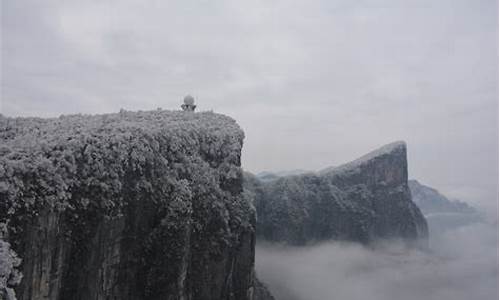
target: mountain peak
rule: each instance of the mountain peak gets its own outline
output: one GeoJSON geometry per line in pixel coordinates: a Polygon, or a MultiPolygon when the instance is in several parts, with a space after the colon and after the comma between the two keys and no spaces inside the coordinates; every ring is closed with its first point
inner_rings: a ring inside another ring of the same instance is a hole
{"type": "Polygon", "coordinates": [[[406,167],[406,148],[407,150],[406,142],[402,141],[397,141],[385,145],[362,156],[350,162],[334,167],[330,167],[319,171],[320,174],[325,175],[334,175],[346,172],[351,173],[355,172],[359,172],[362,167],[378,162],[387,161],[387,158],[400,158],[398,159],[390,159],[390,161],[396,160],[404,163],[406,167]]]}

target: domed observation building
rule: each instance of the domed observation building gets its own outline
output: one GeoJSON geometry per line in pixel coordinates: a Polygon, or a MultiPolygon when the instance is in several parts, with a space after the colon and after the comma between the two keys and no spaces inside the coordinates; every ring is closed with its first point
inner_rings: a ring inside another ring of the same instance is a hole
{"type": "Polygon", "coordinates": [[[181,105],[181,107],[183,111],[187,111],[194,112],[196,106],[194,103],[194,97],[190,96],[192,95],[188,95],[184,97],[184,104],[181,105]]]}

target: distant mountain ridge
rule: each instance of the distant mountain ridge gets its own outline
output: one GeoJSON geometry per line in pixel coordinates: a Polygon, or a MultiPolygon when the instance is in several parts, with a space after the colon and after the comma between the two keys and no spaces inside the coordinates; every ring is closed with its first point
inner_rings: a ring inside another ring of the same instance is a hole
{"type": "Polygon", "coordinates": [[[269,181],[277,179],[281,177],[299,175],[310,173],[314,173],[314,172],[301,169],[297,169],[293,170],[289,170],[273,172],[267,171],[260,172],[255,175],[259,180],[265,181],[269,181]]]}
{"type": "Polygon", "coordinates": [[[288,170],[272,172],[270,171],[266,171],[260,172],[254,175],[259,179],[267,181],[277,179],[282,177],[309,174],[313,174],[322,175],[327,174],[333,172],[337,172],[342,170],[353,169],[373,159],[392,152],[395,149],[399,147],[406,147],[406,143],[403,141],[396,141],[391,143],[390,143],[376,149],[354,160],[337,166],[333,166],[327,167],[316,172],[314,171],[299,169],[288,170]]]}
{"type": "Polygon", "coordinates": [[[416,180],[409,180],[409,186],[413,200],[422,211],[428,222],[431,234],[434,235],[447,230],[483,221],[483,217],[476,209],[464,202],[456,200],[451,200],[437,190],[428,186],[422,184],[416,180]]]}
{"type": "MultiPolygon", "coordinates": [[[[407,182],[411,193],[412,200],[418,207],[426,219],[428,224],[430,233],[435,234],[450,229],[482,221],[482,216],[476,209],[465,202],[458,200],[451,200],[436,189],[425,185],[414,179],[412,179],[407,182]]],[[[386,150],[398,145],[401,142],[397,142],[385,146],[380,149],[373,151],[350,163],[334,167],[329,167],[315,173],[310,171],[301,170],[297,170],[281,172],[261,172],[254,176],[258,180],[267,183],[264,185],[270,185],[270,181],[278,180],[283,177],[292,176],[302,176],[306,174],[313,175],[333,173],[339,172],[340,170],[355,169],[355,165],[371,159],[382,153],[386,150]]],[[[246,174],[247,181],[251,174],[246,174]]]]}
{"type": "Polygon", "coordinates": [[[458,200],[451,200],[442,194],[437,190],[428,186],[422,184],[416,180],[409,180],[408,182],[413,198],[414,202],[417,204],[424,214],[443,212],[470,213],[478,213],[475,209],[466,203],[458,200]]]}
{"type": "MultiPolygon", "coordinates": [[[[356,241],[367,243],[380,239],[401,239],[411,243],[425,241],[428,234],[427,223],[419,209],[411,199],[407,178],[406,143],[398,141],[382,147],[352,162],[333,168],[329,168],[317,173],[278,177],[271,180],[262,180],[246,172],[244,179],[244,186],[254,197],[254,202],[257,212],[257,234],[259,238],[296,245],[303,245],[311,242],[331,239],[356,241]]],[[[265,179],[272,178],[268,173],[265,179]]]]}

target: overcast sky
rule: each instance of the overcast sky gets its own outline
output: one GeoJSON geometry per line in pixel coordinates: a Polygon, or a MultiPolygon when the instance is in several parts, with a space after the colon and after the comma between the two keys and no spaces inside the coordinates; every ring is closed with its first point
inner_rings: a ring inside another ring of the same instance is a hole
{"type": "Polygon", "coordinates": [[[9,116],[57,116],[61,114],[117,112],[121,107],[130,110],[177,109],[186,93],[195,96],[199,109],[225,113],[236,119],[246,132],[242,166],[249,171],[302,169],[315,170],[345,162],[386,143],[404,139],[408,144],[410,176],[435,187],[452,196],[488,207],[498,207],[498,0],[394,0],[352,1],[348,0],[300,1],[141,1],[67,1],[1,0],[1,90],[0,113],[9,116]]]}

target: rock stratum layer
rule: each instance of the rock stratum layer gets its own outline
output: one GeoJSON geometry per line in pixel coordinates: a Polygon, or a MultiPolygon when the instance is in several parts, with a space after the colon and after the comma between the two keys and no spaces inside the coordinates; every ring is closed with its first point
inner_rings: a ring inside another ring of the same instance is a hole
{"type": "Polygon", "coordinates": [[[412,200],[408,185],[406,145],[404,142],[396,142],[385,146],[345,165],[320,171],[322,172],[283,177],[273,180],[262,181],[248,173],[245,177],[245,186],[255,199],[254,203],[257,210],[257,236],[266,240],[296,245],[302,245],[313,242],[333,239],[360,242],[367,244],[380,239],[394,239],[425,246],[428,234],[427,223],[419,209],[412,200]]]}
{"type": "Polygon", "coordinates": [[[15,290],[19,299],[252,299],[254,281],[255,213],[250,201],[242,191],[240,156],[244,134],[233,119],[213,113],[192,113],[160,111],[134,113],[123,111],[117,114],[90,116],[74,115],[51,119],[0,117],[0,210],[1,236],[23,260],[20,269],[24,277],[15,290]]]}

